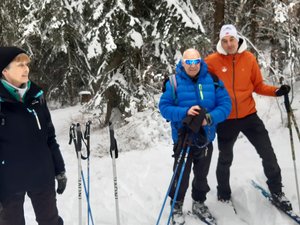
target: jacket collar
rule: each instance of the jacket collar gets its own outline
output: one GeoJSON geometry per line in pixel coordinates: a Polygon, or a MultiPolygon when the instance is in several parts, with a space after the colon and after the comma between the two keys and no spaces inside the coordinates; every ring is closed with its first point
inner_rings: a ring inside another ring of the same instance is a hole
{"type": "MultiPolygon", "coordinates": [[[[238,36],[239,40],[239,44],[240,42],[242,43],[238,45],[240,45],[238,49],[237,53],[241,53],[245,51],[247,48],[247,44],[245,40],[245,39],[240,36],[238,36]]],[[[219,40],[217,44],[217,47],[216,48],[218,53],[222,54],[223,55],[228,55],[222,47],[221,44],[221,40],[219,40]]]]}
{"type": "MultiPolygon", "coordinates": [[[[23,99],[25,102],[30,99],[40,97],[43,93],[41,89],[36,85],[34,84],[35,83],[30,81],[27,85],[28,85],[28,89],[23,99]]],[[[0,82],[0,101],[3,102],[15,102],[19,99],[14,96],[15,93],[11,93],[12,90],[8,90],[3,84],[4,83],[0,82]]]]}
{"type": "Polygon", "coordinates": [[[3,79],[1,79],[1,82],[5,88],[16,100],[20,100],[20,93],[24,93],[22,94],[21,95],[22,101],[24,100],[26,93],[29,89],[31,84],[31,81],[29,81],[26,83],[24,88],[20,88],[16,87],[5,80],[3,79]]]}

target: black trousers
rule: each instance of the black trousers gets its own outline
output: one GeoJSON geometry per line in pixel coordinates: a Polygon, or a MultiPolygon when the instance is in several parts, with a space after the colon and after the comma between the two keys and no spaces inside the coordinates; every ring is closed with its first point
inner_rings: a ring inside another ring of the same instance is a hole
{"type": "Polygon", "coordinates": [[[57,208],[56,203],[56,195],[54,187],[52,190],[36,191],[21,192],[1,200],[3,207],[2,211],[0,213],[0,225],[25,225],[24,213],[23,206],[26,192],[31,200],[32,204],[35,214],[37,223],[40,225],[63,225],[63,221],[61,217],[59,217],[57,208]]]}
{"type": "MultiPolygon", "coordinates": [[[[186,160],[186,164],[181,183],[179,185],[178,181],[183,162],[183,161],[179,162],[178,169],[172,186],[169,195],[170,199],[174,199],[175,191],[178,184],[179,186],[179,190],[178,195],[176,201],[183,201],[187,190],[189,186],[189,181],[191,169],[193,163],[193,169],[194,177],[192,183],[192,199],[196,201],[204,202],[206,199],[206,194],[210,190],[209,186],[207,182],[207,177],[211,161],[213,147],[211,142],[206,148],[200,149],[194,146],[191,147],[189,156],[186,160]]],[[[175,154],[174,156],[175,162],[174,160],[173,173],[176,167],[179,155],[180,154],[175,154]]],[[[174,145],[174,150],[176,147],[174,145]]]]}
{"type": "Polygon", "coordinates": [[[240,132],[244,134],[254,147],[262,160],[263,169],[265,174],[267,178],[267,183],[269,188],[271,192],[277,192],[281,191],[282,186],[281,179],[281,171],[274,153],[268,133],[261,119],[255,113],[241,119],[233,119],[227,120],[219,124],[217,128],[218,141],[219,155],[216,173],[218,185],[217,188],[219,196],[224,199],[229,199],[231,195],[230,182],[230,167],[232,163],[233,159],[233,147],[235,143],[240,132]]]}

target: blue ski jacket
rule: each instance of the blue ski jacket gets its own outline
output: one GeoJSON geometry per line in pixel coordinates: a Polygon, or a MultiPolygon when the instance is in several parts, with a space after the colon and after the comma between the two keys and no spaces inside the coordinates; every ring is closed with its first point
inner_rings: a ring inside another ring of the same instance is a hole
{"type": "Polygon", "coordinates": [[[206,63],[201,60],[201,65],[198,77],[194,80],[186,74],[181,61],[176,65],[176,80],[177,84],[176,91],[176,99],[174,99],[174,89],[171,85],[169,80],[166,84],[166,90],[162,95],[159,102],[159,110],[164,118],[171,122],[172,138],[175,145],[178,141],[178,131],[182,126],[182,121],[187,115],[188,110],[194,105],[198,105],[202,108],[204,108],[211,118],[211,123],[203,127],[209,142],[213,141],[215,137],[216,125],[226,119],[230,113],[231,109],[231,101],[227,91],[224,86],[223,82],[219,79],[217,87],[212,77],[208,72],[206,63]]]}

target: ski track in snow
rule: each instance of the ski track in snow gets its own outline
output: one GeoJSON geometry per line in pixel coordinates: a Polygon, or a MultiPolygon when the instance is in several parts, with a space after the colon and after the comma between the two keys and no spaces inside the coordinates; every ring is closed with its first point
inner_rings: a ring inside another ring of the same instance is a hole
{"type": "MultiPolygon", "coordinates": [[[[152,140],[160,140],[150,148],[124,152],[119,152],[119,157],[116,162],[121,225],[155,225],[172,175],[172,146],[170,140],[148,138],[152,140]]],[[[231,184],[233,201],[238,214],[232,213],[218,202],[216,196],[216,183],[215,172],[218,154],[216,143],[214,143],[214,151],[208,179],[211,190],[208,194],[206,203],[220,225],[295,225],[293,221],[269,203],[250,183],[251,178],[266,188],[265,178],[259,157],[246,138],[241,135],[238,139],[234,151],[234,159],[231,171],[231,184]]],[[[110,155],[104,155],[101,159],[95,151],[104,146],[109,146],[108,136],[102,137],[100,130],[92,129],[91,133],[90,186],[91,193],[90,197],[91,207],[95,224],[100,225],[116,225],[115,203],[112,166],[112,161],[110,155]]],[[[66,225],[73,225],[78,224],[78,192],[77,161],[73,144],[69,146],[69,127],[76,114],[79,115],[80,106],[70,107],[70,108],[55,110],[51,112],[61,150],[65,160],[68,179],[68,183],[65,193],[57,196],[59,211],[64,220],[66,225]]],[[[279,110],[272,98],[258,98],[258,107],[261,112],[261,116],[270,134],[271,140],[281,167],[284,185],[283,190],[291,201],[295,212],[299,213],[295,184],[293,163],[291,154],[288,129],[281,125],[279,110]]],[[[24,208],[27,224],[36,224],[34,214],[29,200],[27,197],[24,208]]],[[[149,127],[144,127],[146,131],[156,130],[157,123],[165,127],[165,119],[151,124],[152,115],[146,114],[140,117],[140,121],[150,119],[149,127]]],[[[185,198],[184,211],[191,210],[192,201],[189,187],[185,198]]],[[[159,224],[166,224],[170,209],[169,198],[159,224]]],[[[124,138],[116,135],[119,149],[128,144],[124,138]]],[[[86,207],[85,196],[83,191],[83,224],[87,224],[86,219],[86,207]]],[[[296,156],[296,160],[299,161],[299,143],[297,137],[294,137],[296,156]]],[[[205,224],[187,216],[187,225],[205,224]]],[[[86,175],[86,162],[82,161],[83,170],[86,175]]],[[[294,100],[295,104],[294,109],[299,105],[299,101],[294,100]]],[[[169,129],[159,128],[168,133],[169,129]]],[[[295,110],[296,119],[299,113],[295,110]]]]}

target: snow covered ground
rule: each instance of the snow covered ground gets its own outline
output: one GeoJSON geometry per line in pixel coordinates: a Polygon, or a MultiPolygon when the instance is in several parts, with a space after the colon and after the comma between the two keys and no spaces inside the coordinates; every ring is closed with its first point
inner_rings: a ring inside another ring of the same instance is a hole
{"type": "MultiPolygon", "coordinates": [[[[121,220],[121,225],[155,225],[172,175],[172,168],[173,160],[171,156],[172,142],[171,143],[169,124],[160,115],[157,109],[135,114],[125,127],[116,128],[115,134],[120,152],[117,161],[118,188],[121,220]]],[[[260,158],[245,137],[241,135],[234,148],[235,155],[231,171],[231,185],[233,193],[232,197],[237,211],[236,216],[216,200],[216,180],[215,173],[218,151],[215,143],[215,147],[209,175],[208,177],[211,190],[208,194],[207,204],[220,225],[291,225],[296,224],[285,215],[279,211],[263,198],[259,192],[250,185],[251,179],[255,180],[265,187],[266,185],[260,158]]],[[[116,225],[115,205],[111,156],[107,154],[109,147],[108,128],[99,129],[92,124],[91,137],[91,157],[90,161],[91,179],[91,207],[95,224],[100,225],[116,225]]],[[[57,197],[60,214],[64,220],[66,225],[78,225],[77,159],[75,155],[74,146],[68,144],[69,138],[69,127],[72,122],[80,121],[83,126],[89,117],[80,114],[80,105],[64,109],[52,110],[52,116],[57,135],[65,161],[68,179],[68,183],[65,193],[57,197]]],[[[289,132],[287,127],[281,123],[281,114],[276,102],[275,98],[257,96],[257,106],[259,113],[269,131],[271,138],[282,172],[284,188],[287,197],[292,201],[295,211],[299,212],[293,164],[289,139],[289,132]]],[[[27,197],[25,204],[25,208],[27,224],[36,224],[33,211],[27,197]]],[[[299,96],[293,102],[294,112],[300,123],[299,102],[299,96]]],[[[299,164],[300,145],[296,134],[294,138],[297,164],[299,164]]],[[[167,202],[160,224],[166,224],[170,208],[167,202]]],[[[188,211],[191,207],[190,189],[189,188],[183,210],[188,211]]],[[[187,217],[187,225],[194,225],[203,223],[187,217]]],[[[84,206],[83,217],[83,224],[86,224],[86,212],[85,201],[83,201],[84,206]]],[[[286,122],[286,112],[282,110],[282,116],[286,122]]],[[[86,172],[86,162],[83,160],[83,168],[86,172]]],[[[281,97],[279,103],[282,109],[282,99],[281,97]]]]}

